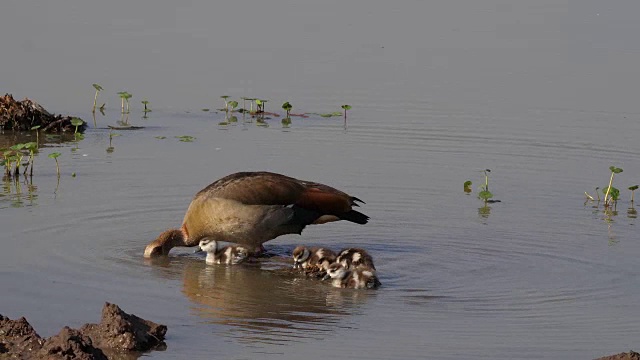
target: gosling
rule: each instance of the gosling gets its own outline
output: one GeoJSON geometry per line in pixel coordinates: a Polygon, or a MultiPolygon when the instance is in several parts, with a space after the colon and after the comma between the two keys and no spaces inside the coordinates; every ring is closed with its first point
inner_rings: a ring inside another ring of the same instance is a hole
{"type": "Polygon", "coordinates": [[[217,249],[217,241],[206,239],[204,239],[199,242],[198,249],[194,252],[205,252],[207,253],[205,261],[208,264],[218,264],[235,265],[246,261],[249,256],[249,250],[241,246],[226,246],[220,249],[217,249]]]}
{"type": "Polygon", "coordinates": [[[343,265],[337,262],[335,262],[329,266],[323,280],[332,279],[332,286],[339,288],[364,289],[376,289],[382,284],[377,277],[375,270],[360,268],[349,270],[343,265]]]}
{"type": "Polygon", "coordinates": [[[304,246],[298,246],[293,250],[294,269],[301,268],[309,275],[314,275],[321,277],[325,275],[328,268],[336,259],[336,254],[332,250],[325,248],[312,248],[310,249],[304,246]]]}
{"type": "Polygon", "coordinates": [[[367,251],[361,248],[348,248],[341,251],[336,258],[336,262],[341,264],[348,270],[362,269],[367,270],[371,270],[375,271],[376,269],[374,265],[372,257],[368,253],[367,251]]]}

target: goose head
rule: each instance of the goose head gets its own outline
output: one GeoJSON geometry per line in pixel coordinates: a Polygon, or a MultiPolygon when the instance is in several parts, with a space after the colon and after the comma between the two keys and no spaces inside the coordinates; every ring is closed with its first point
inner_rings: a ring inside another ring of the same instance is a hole
{"type": "Polygon", "coordinates": [[[160,234],[157,239],[152,242],[146,246],[144,253],[144,258],[153,258],[163,256],[167,256],[172,248],[176,246],[185,246],[186,237],[181,229],[169,229],[160,234]]]}

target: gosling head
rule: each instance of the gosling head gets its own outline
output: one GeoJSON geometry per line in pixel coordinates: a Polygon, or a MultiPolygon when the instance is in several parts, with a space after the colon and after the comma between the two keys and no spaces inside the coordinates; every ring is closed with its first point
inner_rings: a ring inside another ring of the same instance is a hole
{"type": "Polygon", "coordinates": [[[208,239],[204,239],[199,242],[197,249],[193,252],[197,253],[200,252],[215,253],[217,249],[217,242],[213,240],[208,239]]]}
{"type": "Polygon", "coordinates": [[[293,254],[294,266],[293,264],[293,269],[301,267],[304,262],[308,260],[310,256],[310,252],[309,249],[303,246],[299,246],[294,249],[293,254]]]}
{"type": "Polygon", "coordinates": [[[326,269],[326,274],[323,278],[323,280],[333,279],[337,279],[339,280],[343,279],[348,275],[348,271],[342,264],[335,262],[328,266],[327,271],[326,269]]]}

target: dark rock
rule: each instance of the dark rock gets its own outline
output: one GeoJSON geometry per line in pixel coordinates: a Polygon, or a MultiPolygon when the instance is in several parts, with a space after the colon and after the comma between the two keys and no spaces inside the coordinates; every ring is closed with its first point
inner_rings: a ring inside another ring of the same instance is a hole
{"type": "MultiPolygon", "coordinates": [[[[6,94],[0,97],[0,129],[22,131],[28,131],[35,126],[41,126],[41,130],[45,132],[74,132],[76,127],[71,124],[73,117],[69,116],[55,115],[50,113],[39,104],[34,101],[27,98],[21,101],[15,101],[11,94],[6,94]]],[[[83,132],[86,128],[86,121],[82,125],[78,127],[78,132],[83,132]]]]}
{"type": "Polygon", "coordinates": [[[627,353],[620,353],[615,355],[607,356],[596,359],[597,360],[640,360],[640,354],[632,350],[627,353]]]}
{"type": "Polygon", "coordinates": [[[4,316],[0,315],[0,352],[3,358],[11,358],[24,359],[29,358],[42,347],[44,341],[27,321],[24,317],[17,320],[12,320],[4,316]]]}
{"type": "Polygon", "coordinates": [[[134,359],[141,355],[140,352],[155,349],[162,350],[167,346],[163,341],[168,327],[125,313],[117,305],[106,303],[102,311],[102,318],[100,324],[84,324],[80,330],[64,327],[58,335],[50,337],[46,341],[40,337],[24,317],[14,321],[0,314],[0,359],[57,359],[103,360],[108,358],[115,359],[134,359]]]}
{"type": "Polygon", "coordinates": [[[127,314],[114,304],[106,303],[103,308],[101,322],[98,324],[86,324],[81,328],[81,332],[91,337],[94,343],[101,348],[107,348],[128,351],[145,351],[165,346],[163,341],[167,330],[166,326],[142,319],[134,315],[127,314]]]}
{"type": "Polygon", "coordinates": [[[107,358],[101,349],[94,347],[91,338],[83,334],[79,331],[65,326],[58,335],[50,337],[45,343],[42,348],[36,355],[40,358],[44,358],[54,360],[70,360],[74,359],[83,360],[107,360],[107,358]]]}

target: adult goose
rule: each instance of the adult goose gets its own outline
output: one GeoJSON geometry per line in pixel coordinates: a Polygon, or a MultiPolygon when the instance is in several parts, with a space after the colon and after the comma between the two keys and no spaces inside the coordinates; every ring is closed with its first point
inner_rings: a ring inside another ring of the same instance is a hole
{"type": "Polygon", "coordinates": [[[206,239],[236,243],[252,249],[261,249],[263,243],[285,234],[300,234],[307,225],[345,220],[359,224],[367,224],[369,217],[353,209],[361,200],[324,184],[300,180],[280,174],[268,172],[239,172],[222,178],[209,185],[195,195],[188,208],[181,227],[164,231],[157,239],[147,245],[143,256],[150,258],[168,255],[171,248],[179,246],[189,247],[197,246],[202,239],[206,239]]]}

